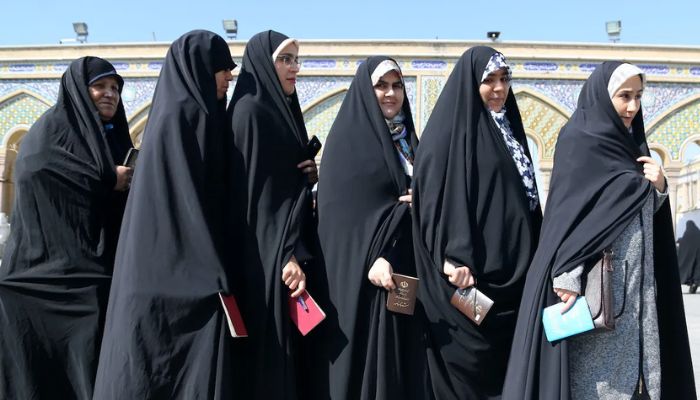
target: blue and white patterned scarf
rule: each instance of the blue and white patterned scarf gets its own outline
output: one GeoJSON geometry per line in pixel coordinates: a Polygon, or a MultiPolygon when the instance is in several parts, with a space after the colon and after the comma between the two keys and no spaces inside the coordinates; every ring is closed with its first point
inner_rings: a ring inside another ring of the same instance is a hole
{"type": "Polygon", "coordinates": [[[517,169],[520,174],[529,202],[530,210],[534,210],[537,206],[539,202],[538,192],[535,182],[535,175],[533,166],[531,161],[527,156],[523,147],[513,136],[508,120],[505,114],[505,107],[499,113],[490,111],[492,117],[500,129],[508,149],[512,157],[517,169]]]}
{"type": "Polygon", "coordinates": [[[402,110],[392,120],[385,119],[393,140],[394,145],[397,151],[406,161],[408,165],[404,165],[404,168],[410,177],[412,174],[412,167],[414,156],[413,151],[410,145],[408,133],[405,126],[404,121],[405,118],[402,110]]]}
{"type": "MultiPolygon", "coordinates": [[[[535,182],[535,175],[533,166],[531,161],[527,156],[523,147],[514,137],[508,120],[506,116],[506,109],[502,108],[499,112],[489,111],[496,124],[499,128],[503,136],[505,142],[519,173],[529,201],[530,210],[534,210],[537,206],[539,202],[538,192],[535,182]]],[[[506,69],[509,80],[511,76],[511,72],[510,68],[507,64],[505,58],[501,53],[498,52],[493,54],[486,67],[482,77],[482,81],[488,77],[488,75],[502,68],[506,69]]]]}

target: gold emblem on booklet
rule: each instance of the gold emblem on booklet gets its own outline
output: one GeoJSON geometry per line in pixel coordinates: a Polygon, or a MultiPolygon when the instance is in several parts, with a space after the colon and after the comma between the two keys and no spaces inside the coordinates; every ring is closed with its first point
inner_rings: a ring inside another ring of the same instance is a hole
{"type": "Polygon", "coordinates": [[[414,277],[393,273],[392,278],[396,286],[397,287],[388,293],[386,306],[388,310],[398,313],[413,315],[416,301],[419,279],[414,277]]]}

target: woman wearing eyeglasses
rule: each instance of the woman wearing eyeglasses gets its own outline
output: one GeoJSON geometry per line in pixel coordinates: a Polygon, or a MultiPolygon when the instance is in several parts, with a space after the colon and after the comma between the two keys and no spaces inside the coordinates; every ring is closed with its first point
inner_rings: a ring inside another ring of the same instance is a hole
{"type": "Polygon", "coordinates": [[[526,271],[536,248],[541,215],[533,167],[520,115],[510,84],[511,72],[502,54],[491,48],[478,46],[464,53],[452,72],[425,128],[414,164],[413,218],[416,265],[420,279],[420,298],[429,321],[428,342],[428,366],[436,399],[487,399],[500,397],[526,271]],[[479,326],[451,305],[450,300],[456,290],[474,286],[495,302],[479,326]]]}
{"type": "Polygon", "coordinates": [[[228,111],[234,138],[236,175],[232,183],[242,229],[242,242],[240,258],[244,264],[241,273],[240,286],[236,292],[249,337],[236,345],[246,360],[246,368],[237,375],[243,382],[241,398],[260,399],[293,399],[297,397],[294,365],[295,347],[292,339],[296,336],[289,314],[289,299],[298,297],[306,288],[304,268],[312,261],[315,246],[311,188],[317,181],[317,169],[307,150],[308,139],[295,87],[298,70],[298,41],[275,31],[265,31],[253,36],[246,46],[243,63],[228,111]]]}

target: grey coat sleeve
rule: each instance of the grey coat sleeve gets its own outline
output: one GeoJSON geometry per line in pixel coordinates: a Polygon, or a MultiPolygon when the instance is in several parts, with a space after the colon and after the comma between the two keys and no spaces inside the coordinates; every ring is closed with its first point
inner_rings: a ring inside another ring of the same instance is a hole
{"type": "Polygon", "coordinates": [[[583,272],[584,268],[583,263],[569,272],[565,272],[558,276],[553,279],[553,288],[558,289],[562,289],[571,291],[581,294],[581,276],[583,272]]]}

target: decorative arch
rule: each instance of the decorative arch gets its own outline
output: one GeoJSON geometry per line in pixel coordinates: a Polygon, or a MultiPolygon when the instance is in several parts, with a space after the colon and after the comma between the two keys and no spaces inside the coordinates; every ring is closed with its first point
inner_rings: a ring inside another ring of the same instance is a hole
{"type": "MultiPolygon", "coordinates": [[[[536,132],[529,128],[525,128],[526,137],[532,140],[536,144],[537,148],[537,152],[536,154],[532,154],[533,158],[535,155],[538,160],[541,160],[543,155],[543,148],[544,144],[541,137],[536,134],[536,132]]],[[[532,151],[532,149],[529,150],[532,151]]]]}
{"type": "Polygon", "coordinates": [[[700,93],[678,103],[665,112],[650,124],[647,137],[649,143],[656,145],[663,146],[668,152],[670,160],[679,161],[682,157],[683,152],[690,142],[700,140],[700,93]]]}
{"type": "Polygon", "coordinates": [[[343,93],[343,94],[349,90],[349,87],[340,87],[342,88],[337,88],[326,93],[310,102],[302,108],[302,113],[305,114],[310,110],[337,95],[343,93]]]}
{"type": "Polygon", "coordinates": [[[19,124],[10,129],[2,138],[2,143],[1,147],[6,149],[12,147],[18,149],[20,143],[23,137],[30,129],[31,125],[25,124],[19,124]]]}
{"type": "Polygon", "coordinates": [[[569,115],[567,111],[555,101],[540,93],[534,91],[528,88],[522,88],[514,91],[526,133],[538,144],[538,152],[539,160],[551,160],[553,157],[554,149],[560,128],[569,120],[569,115]]]}
{"type": "Polygon", "coordinates": [[[39,101],[43,103],[49,108],[54,102],[47,99],[42,96],[22,88],[11,92],[4,96],[0,97],[0,108],[3,108],[4,103],[16,97],[21,96],[28,96],[34,98],[39,101]]]}
{"type": "Polygon", "coordinates": [[[150,109],[152,105],[152,101],[149,101],[138,109],[132,116],[129,120],[128,119],[130,135],[133,143],[136,148],[140,148],[141,143],[143,138],[143,133],[145,129],[146,124],[148,120],[148,116],[150,109]]]}
{"type": "Polygon", "coordinates": [[[646,130],[649,132],[653,131],[656,127],[656,126],[676,112],[693,103],[697,102],[700,98],[700,93],[697,93],[682,100],[670,106],[668,109],[661,113],[652,121],[646,126],[646,130]]]}
{"type": "Polygon", "coordinates": [[[324,142],[333,123],[338,113],[347,91],[347,87],[329,92],[329,93],[318,100],[313,102],[311,106],[307,107],[303,114],[307,130],[309,136],[315,135],[323,142],[324,142]]]}
{"type": "Polygon", "coordinates": [[[14,167],[21,141],[28,131],[31,126],[25,125],[13,127],[3,138],[2,147],[0,151],[0,211],[9,215],[12,209],[14,198],[14,167]]]}
{"type": "Polygon", "coordinates": [[[5,135],[18,126],[30,126],[50,107],[51,103],[42,97],[23,89],[20,89],[0,98],[0,135],[5,135]]]}
{"type": "Polygon", "coordinates": [[[700,145],[700,133],[696,134],[694,134],[687,137],[682,143],[679,150],[679,156],[678,154],[679,160],[683,161],[682,160],[683,154],[685,153],[689,145],[693,143],[700,145]]]}
{"type": "Polygon", "coordinates": [[[649,143],[649,149],[657,152],[661,157],[663,164],[662,162],[662,166],[667,167],[671,161],[671,154],[669,150],[669,149],[662,145],[657,143],[649,143]]]}

